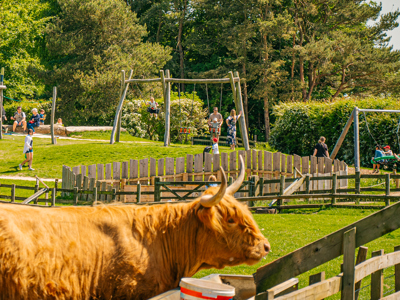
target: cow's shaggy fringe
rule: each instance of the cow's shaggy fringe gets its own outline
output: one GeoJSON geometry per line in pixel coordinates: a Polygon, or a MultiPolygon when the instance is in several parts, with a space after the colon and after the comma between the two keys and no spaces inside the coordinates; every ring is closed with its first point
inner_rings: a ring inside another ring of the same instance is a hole
{"type": "MultiPolygon", "coordinates": [[[[204,208],[199,204],[199,200],[186,204],[169,204],[139,207],[131,206],[71,207],[55,209],[46,209],[2,204],[0,212],[0,299],[146,299],[177,286],[181,277],[193,276],[200,269],[213,267],[217,268],[242,263],[254,263],[260,259],[260,245],[265,240],[247,208],[227,194],[217,207],[204,208]]],[[[216,193],[212,188],[205,193],[216,193]]]]}

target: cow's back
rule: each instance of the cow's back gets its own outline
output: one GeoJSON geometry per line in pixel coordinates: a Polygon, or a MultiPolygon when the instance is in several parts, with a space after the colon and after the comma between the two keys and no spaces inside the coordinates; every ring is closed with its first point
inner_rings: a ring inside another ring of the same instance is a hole
{"type": "Polygon", "coordinates": [[[5,204],[0,206],[0,294],[2,299],[22,298],[31,299],[43,298],[47,295],[50,299],[55,296],[61,298],[88,299],[96,295],[106,297],[112,294],[117,286],[132,285],[131,275],[135,273],[134,267],[136,263],[132,251],[136,243],[132,235],[131,219],[130,210],[122,207],[95,207],[40,208],[5,204]]]}

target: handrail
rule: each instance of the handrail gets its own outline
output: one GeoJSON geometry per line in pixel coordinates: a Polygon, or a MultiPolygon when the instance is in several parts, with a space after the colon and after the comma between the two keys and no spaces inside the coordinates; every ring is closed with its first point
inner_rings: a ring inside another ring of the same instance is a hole
{"type": "Polygon", "coordinates": [[[358,281],[370,275],[375,272],[395,265],[400,264],[400,250],[395,252],[389,253],[384,255],[371,258],[361,263],[355,267],[355,281],[358,281]]]}

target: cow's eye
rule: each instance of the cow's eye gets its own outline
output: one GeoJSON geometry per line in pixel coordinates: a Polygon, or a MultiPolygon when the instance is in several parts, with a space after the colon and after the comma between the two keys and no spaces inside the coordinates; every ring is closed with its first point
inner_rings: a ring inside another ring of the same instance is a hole
{"type": "Polygon", "coordinates": [[[229,220],[228,218],[228,223],[232,224],[236,222],[233,220],[235,219],[231,218],[229,220]]]}

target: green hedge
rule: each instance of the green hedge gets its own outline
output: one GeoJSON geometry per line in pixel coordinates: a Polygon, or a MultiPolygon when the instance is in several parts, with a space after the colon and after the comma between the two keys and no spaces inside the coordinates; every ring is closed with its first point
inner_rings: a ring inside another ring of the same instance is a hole
{"type": "Polygon", "coordinates": [[[23,112],[27,115],[27,119],[28,119],[32,116],[32,112],[31,112],[33,108],[37,108],[39,114],[42,108],[45,110],[46,116],[45,124],[50,124],[51,109],[52,103],[51,101],[48,101],[40,103],[26,101],[22,101],[20,102],[13,102],[4,105],[5,111],[6,111],[7,121],[5,121],[5,124],[9,124],[9,125],[13,124],[13,120],[11,120],[11,118],[15,113],[17,110],[17,106],[21,106],[23,112]]]}
{"type": "MultiPolygon", "coordinates": [[[[361,99],[363,100],[353,98],[341,99],[331,102],[299,102],[287,103],[278,105],[273,108],[273,113],[276,117],[276,121],[271,132],[270,144],[276,149],[285,153],[297,154],[304,156],[311,155],[315,146],[320,136],[326,136],[329,150],[331,152],[347,121],[352,111],[355,106],[366,109],[395,109],[400,110],[400,104],[399,99],[389,98],[371,98],[361,99]]],[[[371,133],[378,143],[382,145],[390,145],[395,153],[400,153],[397,132],[400,114],[392,113],[366,113],[367,119],[371,133]]],[[[363,113],[360,113],[360,145],[361,165],[366,166],[371,166],[370,160],[373,155],[375,142],[367,131],[365,119],[363,113]]],[[[349,164],[354,164],[354,141],[353,127],[352,125],[347,135],[337,156],[338,159],[344,160],[349,164]]]]}

